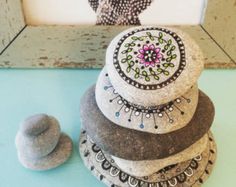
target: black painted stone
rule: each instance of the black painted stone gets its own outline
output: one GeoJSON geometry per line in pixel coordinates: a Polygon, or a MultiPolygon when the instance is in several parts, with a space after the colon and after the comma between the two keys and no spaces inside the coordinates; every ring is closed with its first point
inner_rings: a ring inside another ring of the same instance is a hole
{"type": "Polygon", "coordinates": [[[199,102],[195,113],[189,124],[182,128],[172,132],[164,134],[153,134],[125,128],[117,125],[108,120],[101,112],[98,108],[95,99],[95,86],[93,86],[85,93],[81,100],[80,112],[82,125],[89,135],[101,149],[112,155],[129,160],[148,160],[164,158],[177,153],[183,150],[191,145],[201,138],[207,133],[214,119],[214,106],[210,99],[203,92],[199,91],[199,102]]]}

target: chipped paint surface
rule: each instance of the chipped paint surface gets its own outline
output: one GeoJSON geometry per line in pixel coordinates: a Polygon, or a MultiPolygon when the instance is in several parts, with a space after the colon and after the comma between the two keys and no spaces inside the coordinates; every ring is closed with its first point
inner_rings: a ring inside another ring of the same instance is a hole
{"type": "Polygon", "coordinates": [[[98,68],[103,66],[106,49],[110,41],[116,34],[125,29],[124,27],[117,27],[115,33],[113,27],[85,26],[41,26],[39,27],[27,27],[25,30],[0,58],[0,64],[5,67],[34,67],[51,68],[55,67],[62,68],[64,67],[69,68],[98,68]],[[4,63],[8,60],[8,64],[4,63]]]}
{"type": "Polygon", "coordinates": [[[231,58],[236,62],[236,0],[209,0],[204,22],[203,26],[205,29],[212,37],[231,58]]]}
{"type": "Polygon", "coordinates": [[[204,57],[205,63],[205,67],[208,68],[236,68],[236,64],[234,64],[230,58],[222,51],[210,37],[202,28],[201,26],[183,26],[179,27],[176,27],[183,30],[189,34],[198,44],[202,50],[204,57]]]}
{"type": "Polygon", "coordinates": [[[24,18],[22,11],[21,2],[20,0],[4,0],[0,1],[0,25],[1,23],[0,30],[0,53],[1,55],[1,51],[5,49],[7,46],[19,32],[23,29],[25,25],[24,18]]]}
{"type": "MultiPolygon", "coordinates": [[[[22,9],[21,0],[7,0],[0,2],[0,22],[3,27],[0,27],[0,68],[101,68],[105,62],[105,53],[111,39],[120,32],[128,27],[115,26],[51,26],[27,27],[23,30],[25,23],[22,9]],[[16,40],[13,39],[17,36],[16,40]],[[19,34],[22,30],[24,31],[19,34]]],[[[203,28],[200,26],[182,26],[180,28],[190,34],[199,44],[203,51],[205,59],[205,66],[208,68],[235,68],[236,54],[236,0],[209,0],[205,21],[203,28]]]]}
{"type": "MultiPolygon", "coordinates": [[[[42,26],[38,27],[27,27],[24,31],[10,47],[0,57],[0,67],[13,68],[101,68],[105,63],[105,57],[106,49],[113,37],[122,31],[128,28],[123,26],[49,26],[42,26]]],[[[192,36],[200,46],[202,49],[205,57],[206,67],[211,68],[215,68],[236,67],[230,60],[201,28],[200,26],[181,26],[180,28],[192,36]]]]}

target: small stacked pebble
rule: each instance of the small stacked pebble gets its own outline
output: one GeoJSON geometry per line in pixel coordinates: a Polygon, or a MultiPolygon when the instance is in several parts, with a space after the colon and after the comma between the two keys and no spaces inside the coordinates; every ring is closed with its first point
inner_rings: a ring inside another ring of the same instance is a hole
{"type": "Polygon", "coordinates": [[[114,0],[88,0],[89,3],[92,8],[96,13],[97,15],[97,19],[96,24],[99,25],[141,25],[140,21],[138,17],[140,13],[146,9],[152,2],[152,0],[118,0],[120,1],[114,0]]]}
{"type": "Polygon", "coordinates": [[[95,85],[86,92],[81,100],[81,106],[80,110],[82,127],[79,146],[81,155],[85,164],[97,178],[109,186],[131,187],[184,186],[199,186],[207,179],[211,172],[216,158],[216,146],[210,128],[214,119],[214,106],[209,97],[198,89],[197,81],[204,67],[203,56],[200,49],[193,39],[181,31],[173,28],[163,28],[146,26],[129,29],[121,33],[112,40],[107,50],[106,59],[106,65],[101,72],[95,85]]]}
{"type": "Polygon", "coordinates": [[[61,133],[59,123],[54,117],[43,114],[37,114],[26,119],[20,126],[20,128],[16,136],[15,143],[17,148],[19,161],[21,162],[24,167],[34,170],[46,170],[54,168],[58,166],[67,161],[71,154],[72,150],[72,142],[70,138],[65,134],[61,133]]]}

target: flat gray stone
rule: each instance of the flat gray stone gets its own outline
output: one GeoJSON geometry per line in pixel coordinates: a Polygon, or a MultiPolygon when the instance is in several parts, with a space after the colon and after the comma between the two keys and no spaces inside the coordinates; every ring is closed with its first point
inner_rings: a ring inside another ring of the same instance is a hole
{"type": "Polygon", "coordinates": [[[26,168],[34,170],[48,170],[59,166],[65,162],[67,161],[71,154],[72,150],[72,142],[70,138],[66,134],[62,133],[59,140],[57,145],[53,151],[49,154],[41,158],[31,159],[25,156],[25,155],[18,151],[18,158],[22,165],[26,168]]]}
{"type": "Polygon", "coordinates": [[[200,90],[198,105],[195,114],[189,123],[185,127],[169,133],[163,134],[154,134],[125,128],[117,125],[110,121],[102,114],[97,105],[95,99],[95,86],[93,86],[85,93],[81,100],[80,113],[82,126],[93,140],[105,151],[114,156],[129,160],[153,160],[167,157],[182,151],[200,139],[208,132],[214,117],[214,106],[210,99],[202,92],[200,90]]]}
{"type": "Polygon", "coordinates": [[[124,98],[118,93],[110,82],[109,77],[106,70],[106,67],[104,67],[99,76],[96,86],[96,92],[95,90],[96,100],[97,104],[102,113],[111,121],[116,124],[124,127],[150,133],[159,134],[168,133],[174,131],[183,127],[188,124],[194,114],[197,106],[198,100],[198,88],[196,84],[191,88],[182,96],[170,102],[160,106],[149,106],[147,107],[130,102],[124,98]]]}
{"type": "Polygon", "coordinates": [[[25,157],[32,158],[39,158],[48,155],[56,146],[59,140],[60,134],[60,128],[59,123],[54,117],[50,116],[49,117],[45,116],[37,115],[39,116],[34,116],[27,119],[25,123],[22,124],[19,131],[16,136],[15,143],[18,151],[22,153],[25,157]]]}
{"type": "Polygon", "coordinates": [[[157,171],[150,175],[143,177],[138,177],[127,173],[121,169],[111,157],[112,156],[105,152],[92,141],[91,141],[90,137],[86,136],[86,131],[81,133],[79,146],[80,152],[81,157],[85,165],[91,172],[96,178],[105,184],[110,187],[168,187],[172,186],[179,187],[198,187],[202,185],[207,179],[210,175],[212,171],[215,164],[217,152],[215,142],[211,133],[208,133],[208,139],[207,146],[203,152],[199,155],[189,160],[175,164],[176,165],[170,165],[157,171]]]}
{"type": "Polygon", "coordinates": [[[106,65],[108,74],[111,82],[117,92],[124,98],[132,103],[144,106],[153,106],[167,103],[181,96],[189,90],[197,81],[204,67],[204,62],[201,50],[197,44],[192,38],[182,31],[177,29],[172,28],[144,26],[130,28],[122,32],[113,39],[108,47],[106,55],[106,65]]]}
{"type": "Polygon", "coordinates": [[[206,148],[209,140],[208,139],[208,135],[206,134],[199,140],[193,144],[191,146],[180,152],[171,156],[161,159],[153,160],[135,161],[129,160],[125,160],[117,157],[111,156],[114,160],[118,167],[123,171],[133,176],[141,177],[148,176],[170,165],[172,165],[189,160],[201,154],[206,148]]]}
{"type": "Polygon", "coordinates": [[[23,121],[20,127],[20,130],[23,134],[31,136],[36,136],[45,131],[49,128],[50,121],[50,117],[48,115],[44,114],[38,114],[31,116],[27,118],[27,119],[23,121]]]}

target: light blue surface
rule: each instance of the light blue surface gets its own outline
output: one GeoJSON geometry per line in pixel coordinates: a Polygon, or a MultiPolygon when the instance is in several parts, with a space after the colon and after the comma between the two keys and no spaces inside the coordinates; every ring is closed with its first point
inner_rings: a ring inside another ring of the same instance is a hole
{"type": "MultiPolygon", "coordinates": [[[[78,153],[77,144],[80,131],[79,106],[80,98],[87,88],[95,82],[100,70],[0,70],[0,128],[0,187],[98,187],[105,187],[102,183],[96,180],[84,166],[78,153]],[[14,143],[14,139],[20,122],[26,117],[33,114],[42,112],[47,113],[56,117],[60,121],[62,130],[67,133],[72,137],[74,144],[74,151],[70,160],[59,168],[44,172],[37,172],[24,169],[18,162],[14,143]]],[[[202,75],[199,81],[199,87],[212,98],[216,108],[216,115],[212,130],[215,136],[218,147],[218,156],[216,166],[211,176],[203,186],[208,187],[234,186],[236,174],[236,74],[236,70],[205,70],[202,75]]]]}

